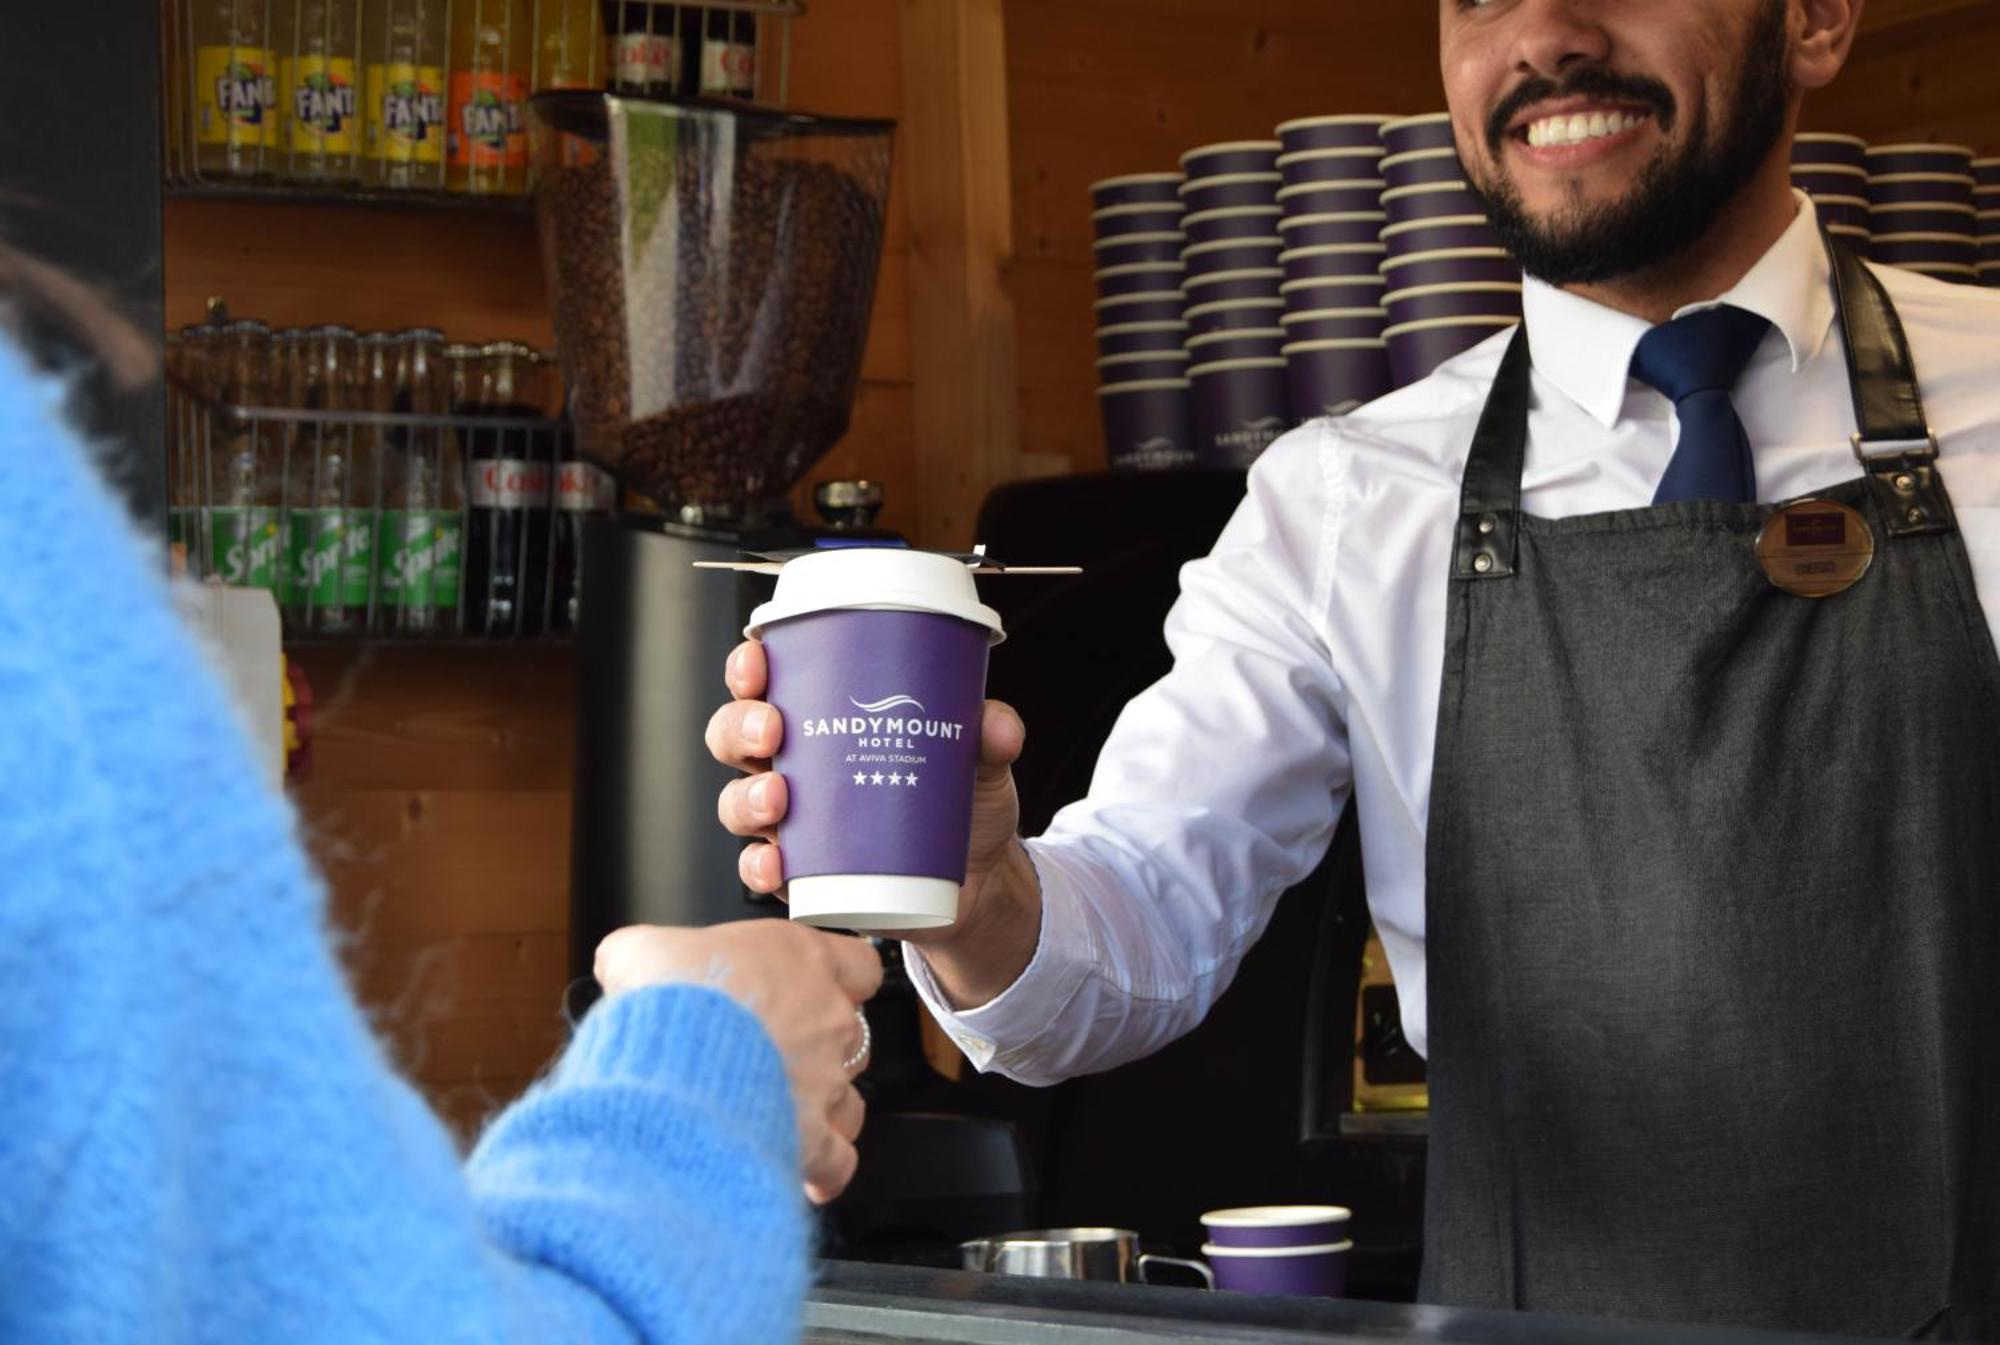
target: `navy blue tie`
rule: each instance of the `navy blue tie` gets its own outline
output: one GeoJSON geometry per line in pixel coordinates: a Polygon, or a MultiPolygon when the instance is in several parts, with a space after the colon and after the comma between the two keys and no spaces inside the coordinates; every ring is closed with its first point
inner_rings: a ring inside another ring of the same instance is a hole
{"type": "Polygon", "coordinates": [[[1754,465],[1745,430],[1728,395],[1771,325],[1760,315],[1727,305],[1693,312],[1651,329],[1638,342],[1631,364],[1631,375],[1658,390],[1674,403],[1680,430],[1679,442],[1654,497],[1655,505],[1693,499],[1754,503],[1756,496],[1754,465]]]}

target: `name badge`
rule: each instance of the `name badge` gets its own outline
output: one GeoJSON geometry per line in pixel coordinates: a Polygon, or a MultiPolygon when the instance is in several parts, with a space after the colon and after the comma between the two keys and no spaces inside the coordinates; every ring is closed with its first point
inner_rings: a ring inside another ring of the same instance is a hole
{"type": "Polygon", "coordinates": [[[1807,598],[1820,598],[1840,593],[1853,585],[1869,570],[1876,544],[1866,520],[1856,510],[1833,501],[1810,499],[1783,506],[1771,515],[1757,537],[1755,548],[1758,559],[1771,583],[1788,593],[1807,598]]]}

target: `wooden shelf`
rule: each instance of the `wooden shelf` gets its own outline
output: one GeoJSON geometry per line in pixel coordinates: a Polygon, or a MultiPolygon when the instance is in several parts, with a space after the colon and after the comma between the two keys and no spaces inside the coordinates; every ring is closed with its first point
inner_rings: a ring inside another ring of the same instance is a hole
{"type": "Polygon", "coordinates": [[[327,184],[245,181],[165,183],[162,189],[168,200],[259,202],[297,206],[337,206],[388,207],[418,211],[471,211],[533,218],[533,197],[525,195],[474,194],[424,190],[397,190],[327,184]]]}

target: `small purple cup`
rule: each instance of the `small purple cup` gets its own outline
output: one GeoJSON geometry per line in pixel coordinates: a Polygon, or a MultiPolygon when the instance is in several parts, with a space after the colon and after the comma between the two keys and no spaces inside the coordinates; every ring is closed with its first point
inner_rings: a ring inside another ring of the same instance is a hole
{"type": "Polygon", "coordinates": [[[1489,283],[1467,287],[1434,286],[1391,293],[1385,297],[1386,327],[1396,327],[1427,320],[1494,317],[1519,319],[1522,307],[1522,292],[1520,284],[1489,283]]]}
{"type": "Polygon", "coordinates": [[[1484,203],[1461,181],[1446,183],[1427,183],[1385,190],[1382,196],[1382,206],[1392,224],[1438,218],[1485,214],[1484,203]]]}
{"type": "Polygon", "coordinates": [[[1334,148],[1357,148],[1380,147],[1380,126],[1396,117],[1384,114],[1336,114],[1301,118],[1281,123],[1274,130],[1286,151],[1334,148]]]}
{"type": "Polygon", "coordinates": [[[1403,153],[1420,149],[1457,148],[1448,112],[1435,112],[1386,122],[1381,129],[1381,139],[1389,154],[1403,153]]]}
{"type": "Polygon", "coordinates": [[[1190,362],[1188,367],[1239,360],[1281,358],[1286,336],[1281,327],[1231,329],[1188,337],[1186,354],[1190,362]]]}
{"type": "Polygon", "coordinates": [[[1244,300],[1230,300],[1199,303],[1186,308],[1185,317],[1189,336],[1199,336],[1218,331],[1267,328],[1277,322],[1284,309],[1284,300],[1278,297],[1266,296],[1244,300]]]}
{"type": "Polygon", "coordinates": [[[1385,153],[1377,144],[1371,147],[1300,150],[1281,154],[1276,162],[1285,184],[1293,186],[1332,181],[1342,181],[1380,177],[1379,165],[1385,153]]]}
{"type": "Polygon", "coordinates": [[[1828,234],[1841,242],[1857,255],[1865,259],[1872,258],[1871,238],[1867,229],[1849,225],[1828,225],[1826,230],[1828,234]]]}
{"type": "Polygon", "coordinates": [[[958,887],[964,882],[989,647],[1002,637],[999,617],[980,602],[970,573],[957,557],[901,548],[863,547],[810,552],[783,566],[772,599],[753,610],[746,636],[763,641],[768,663],[768,696],[787,728],[774,764],[787,783],[788,812],[780,828],[792,920],[842,929],[942,928],[956,921],[958,887]]]}
{"type": "Polygon", "coordinates": [[[1958,206],[1939,203],[1927,205],[1878,205],[1870,208],[1865,222],[1875,236],[1910,233],[1939,233],[1975,237],[1977,225],[1975,213],[1970,206],[1958,206]]]}
{"type": "Polygon", "coordinates": [[[2000,288],[2000,261],[1978,265],[1976,269],[1976,282],[1985,287],[1993,287],[2000,288]]]}
{"type": "Polygon", "coordinates": [[[1864,197],[1813,196],[1813,202],[1816,214],[1823,223],[1866,228],[1869,222],[1869,205],[1864,197]]]}
{"type": "Polygon", "coordinates": [[[1226,239],[1275,237],[1281,212],[1275,204],[1252,206],[1225,207],[1189,213],[1183,221],[1183,229],[1188,243],[1217,241],[1226,239]]]}
{"type": "Polygon", "coordinates": [[[1385,157],[1381,162],[1381,175],[1389,187],[1403,186],[1442,182],[1461,182],[1466,178],[1455,149],[1440,148],[1409,151],[1385,157]]]}
{"type": "Polygon", "coordinates": [[[1167,351],[1146,351],[1100,356],[1095,363],[1099,382],[1103,385],[1160,380],[1184,379],[1191,359],[1184,349],[1167,351]]]}
{"type": "Polygon", "coordinates": [[[1283,357],[1214,362],[1190,367],[1192,414],[1199,458],[1204,467],[1247,468],[1271,441],[1291,426],[1290,404],[1283,357]]]}
{"type": "Polygon", "coordinates": [[[1278,227],[1287,248],[1378,242],[1387,217],[1381,211],[1357,211],[1314,215],[1295,215],[1282,220],[1278,227]]]}
{"type": "Polygon", "coordinates": [[[1099,296],[1105,298],[1176,289],[1180,287],[1184,269],[1178,259],[1152,262],[1130,263],[1098,268],[1093,274],[1099,296]]]}
{"type": "Polygon", "coordinates": [[[1124,175],[1100,180],[1091,184],[1089,190],[1094,205],[1099,208],[1145,202],[1153,203],[1178,201],[1177,193],[1184,175],[1174,172],[1156,172],[1124,175]]]}
{"type": "Polygon", "coordinates": [[[1275,198],[1287,217],[1334,213],[1373,212],[1381,210],[1380,197],[1383,186],[1381,179],[1351,179],[1340,182],[1318,183],[1279,188],[1275,198]]]}
{"type": "Polygon", "coordinates": [[[1352,1212],[1348,1207],[1329,1205],[1268,1205],[1212,1210],[1199,1216],[1209,1245],[1222,1249],[1321,1246],[1348,1241],[1352,1212]]]}
{"type": "Polygon", "coordinates": [[[1183,291],[1177,287],[1167,290],[1109,296],[1094,301],[1093,309],[1099,328],[1136,323],[1166,321],[1182,321],[1186,299],[1183,291]]]}
{"type": "Polygon", "coordinates": [[[2000,264],[2000,237],[1980,239],[1977,244],[1977,264],[1983,267],[1994,264],[2000,264]]]}
{"type": "Polygon", "coordinates": [[[1375,274],[1387,250],[1378,242],[1325,245],[1287,250],[1280,254],[1279,261],[1285,280],[1322,279],[1375,274]]]}
{"type": "Polygon", "coordinates": [[[1225,174],[1248,173],[1266,173],[1276,171],[1276,161],[1283,148],[1278,140],[1218,142],[1197,147],[1182,154],[1179,161],[1186,177],[1190,179],[1225,174]]]}
{"type": "Polygon", "coordinates": [[[1971,237],[1937,233],[1914,233],[1880,234],[1871,234],[1871,258],[1876,261],[1899,266],[1976,266],[1977,248],[1971,237]]]}
{"type": "Polygon", "coordinates": [[[1183,378],[1101,386],[1097,391],[1105,437],[1108,466],[1113,470],[1162,470],[1191,467],[1196,459],[1190,411],[1188,383],[1183,378]]]}
{"type": "Polygon", "coordinates": [[[1387,226],[1380,237],[1392,256],[1454,248],[1497,248],[1501,246],[1498,236],[1484,215],[1442,217],[1387,226]]]}
{"type": "Polygon", "coordinates": [[[1185,286],[1186,302],[1190,311],[1199,305],[1227,301],[1278,297],[1284,274],[1278,267],[1258,267],[1237,270],[1206,273],[1190,276],[1185,286]]]}
{"type": "Polygon", "coordinates": [[[1439,365],[1501,331],[1518,325],[1513,318],[1457,318],[1431,320],[1387,327],[1384,332],[1392,375],[1398,387],[1406,386],[1427,376],[1439,365]]]}
{"type": "Polygon", "coordinates": [[[1974,152],[1970,147],[1945,144],[1912,143],[1871,146],[1866,153],[1865,162],[1870,176],[1912,173],[1935,173],[1970,176],[1974,152]]]}
{"type": "Polygon", "coordinates": [[[1872,175],[1867,178],[1867,195],[1872,205],[1907,203],[1911,204],[1941,202],[1972,205],[1973,180],[1969,174],[1961,175],[1933,173],[1902,173],[1883,175],[1872,175]]]}
{"type": "Polygon", "coordinates": [[[1791,184],[1813,197],[1830,196],[1867,199],[1867,178],[1865,170],[1842,165],[1832,166],[1792,167],[1791,184]]]}
{"type": "Polygon", "coordinates": [[[1975,158],[1970,166],[1978,188],[2000,190],[2000,157],[1975,158]]]}
{"type": "Polygon", "coordinates": [[[1521,266],[1502,248],[1455,248],[1392,255],[1385,258],[1380,269],[1390,290],[1437,284],[1461,284],[1485,282],[1520,282],[1521,266]]]}
{"type": "Polygon", "coordinates": [[[1270,206],[1278,203],[1277,196],[1282,180],[1278,173],[1274,172],[1228,174],[1190,180],[1183,185],[1180,198],[1190,213],[1198,213],[1216,209],[1249,206],[1270,206]]]}
{"type": "Polygon", "coordinates": [[[1386,283],[1379,273],[1375,275],[1325,278],[1283,283],[1279,290],[1288,313],[1299,313],[1335,309],[1380,308],[1386,291],[1386,283]]]}
{"type": "Polygon", "coordinates": [[[1155,351],[1180,351],[1188,331],[1188,324],[1184,321],[1157,320],[1122,324],[1098,328],[1095,333],[1099,355],[1108,356],[1155,351]]]}
{"type": "Polygon", "coordinates": [[[2000,234],[2000,188],[1981,188],[1976,190],[1974,205],[1979,231],[1984,234],[2000,234]]]}
{"type": "Polygon", "coordinates": [[[1269,268],[1278,265],[1283,248],[1282,239],[1272,237],[1225,239],[1186,245],[1181,256],[1190,277],[1237,270],[1269,268]]]}
{"type": "Polygon", "coordinates": [[[1317,416],[1343,414],[1394,389],[1384,340],[1378,337],[1371,339],[1324,339],[1295,342],[1286,347],[1287,375],[1293,414],[1300,421],[1317,416]]]}
{"type": "Polygon", "coordinates": [[[1348,1257],[1353,1245],[1351,1241],[1312,1247],[1234,1248],[1206,1244],[1203,1248],[1219,1290],[1266,1295],[1305,1297],[1339,1297],[1345,1290],[1348,1257]]]}
{"type": "Polygon", "coordinates": [[[1094,232],[1099,239],[1132,234],[1180,230],[1185,207],[1177,200],[1171,203],[1151,202],[1104,207],[1093,211],[1091,216],[1094,232]]]}
{"type": "Polygon", "coordinates": [[[1387,311],[1378,307],[1320,310],[1284,314],[1281,320],[1286,346],[1293,346],[1320,341],[1381,341],[1387,311]]]}
{"type": "Polygon", "coordinates": [[[1868,143],[1861,137],[1836,133],[1800,133],[1794,136],[1790,157],[1793,167],[1830,164],[1859,168],[1865,168],[1868,143]]]}
{"type": "Polygon", "coordinates": [[[1180,231],[1157,231],[1111,236],[1093,241],[1093,255],[1096,266],[1100,269],[1137,263],[1178,261],[1180,250],[1186,241],[1180,231]]]}
{"type": "Polygon", "coordinates": [[[1895,265],[1900,269],[1927,276],[1940,282],[1973,285],[1978,283],[1978,268],[1952,264],[1928,263],[1884,263],[1895,265]]]}

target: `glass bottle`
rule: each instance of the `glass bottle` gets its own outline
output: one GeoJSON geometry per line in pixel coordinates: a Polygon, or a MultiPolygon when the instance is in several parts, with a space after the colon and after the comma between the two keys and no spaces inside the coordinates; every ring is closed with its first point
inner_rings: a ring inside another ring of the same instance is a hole
{"type": "Polygon", "coordinates": [[[452,28],[447,183],[450,190],[480,194],[518,194],[525,191],[529,163],[525,106],[533,65],[531,0],[454,0],[451,16],[452,28]]]}
{"type": "Polygon", "coordinates": [[[294,632],[331,635],[352,633],[366,615],[372,574],[372,518],[359,483],[371,474],[361,459],[367,454],[350,421],[335,417],[359,409],[358,339],[352,329],[329,325],[307,329],[301,342],[298,410],[332,412],[332,417],[304,422],[294,443],[287,475],[287,551],[291,588],[285,614],[294,632]]]}
{"type": "Polygon", "coordinates": [[[703,97],[749,101],[756,96],[757,19],[754,14],[730,9],[710,8],[701,13],[697,58],[699,67],[698,88],[703,97]]]}
{"type": "Polygon", "coordinates": [[[549,437],[536,423],[543,413],[533,400],[537,358],[533,350],[515,342],[493,342],[479,349],[476,378],[465,413],[484,421],[465,436],[468,489],[465,582],[465,623],[467,632],[501,638],[536,635],[543,629],[549,578],[553,462],[549,437]]]}
{"type": "Polygon", "coordinates": [[[447,0],[364,0],[362,40],[364,107],[363,182],[385,188],[442,190],[444,182],[446,115],[447,0]]]}
{"type": "Polygon", "coordinates": [[[601,15],[607,37],[611,88],[618,93],[657,97],[671,96],[679,90],[682,64],[682,7],[648,0],[601,0],[601,15]]]}
{"type": "Polygon", "coordinates": [[[360,52],[360,13],[357,0],[277,0],[276,36],[280,60],[281,156],[284,177],[295,180],[326,183],[356,182],[364,134],[357,65],[360,52]]]}
{"type": "MultiPolygon", "coordinates": [[[[407,425],[385,437],[384,504],[379,530],[377,629],[394,637],[422,638],[455,632],[462,546],[462,488],[449,435],[437,425],[407,425]]],[[[436,329],[408,329],[396,337],[395,407],[399,414],[433,417],[442,413],[443,337],[436,329]]]]}
{"type": "Polygon", "coordinates": [[[201,573],[229,585],[281,591],[280,520],[282,502],[280,478],[282,447],[270,423],[245,420],[230,410],[271,406],[271,332],[263,323],[239,319],[211,335],[210,366],[217,369],[222,406],[209,412],[204,448],[207,503],[202,536],[201,573]]]}
{"type": "Polygon", "coordinates": [[[271,0],[188,0],[192,7],[192,104],[197,170],[202,177],[246,177],[266,172],[279,145],[278,71],[271,35],[271,0]]]}
{"type": "Polygon", "coordinates": [[[536,0],[533,90],[570,88],[597,89],[605,84],[605,42],[597,0],[536,0]]]}

